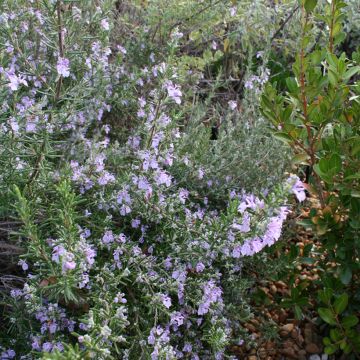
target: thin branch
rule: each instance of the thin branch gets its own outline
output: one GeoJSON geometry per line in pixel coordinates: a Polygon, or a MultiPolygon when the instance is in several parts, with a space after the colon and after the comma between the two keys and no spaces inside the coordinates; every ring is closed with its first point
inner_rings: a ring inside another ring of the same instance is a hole
{"type": "Polygon", "coordinates": [[[271,42],[279,35],[286,25],[294,15],[300,7],[299,5],[295,7],[288,16],[282,23],[279,28],[274,34],[271,38],[271,42]]]}

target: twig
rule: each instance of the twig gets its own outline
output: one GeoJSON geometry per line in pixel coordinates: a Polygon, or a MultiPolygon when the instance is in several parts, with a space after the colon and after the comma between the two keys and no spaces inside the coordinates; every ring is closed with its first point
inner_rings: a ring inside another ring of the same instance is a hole
{"type": "Polygon", "coordinates": [[[284,28],[285,26],[293,16],[300,7],[298,4],[291,12],[288,16],[282,23],[279,28],[274,34],[271,38],[271,42],[277,37],[284,28]]]}
{"type": "Polygon", "coordinates": [[[207,10],[213,6],[215,6],[223,1],[224,0],[218,0],[213,3],[208,5],[201,9],[197,12],[196,13],[189,16],[182,20],[178,21],[170,27],[169,33],[171,33],[174,28],[180,25],[184,22],[190,21],[192,19],[198,16],[202,13],[207,10]]]}

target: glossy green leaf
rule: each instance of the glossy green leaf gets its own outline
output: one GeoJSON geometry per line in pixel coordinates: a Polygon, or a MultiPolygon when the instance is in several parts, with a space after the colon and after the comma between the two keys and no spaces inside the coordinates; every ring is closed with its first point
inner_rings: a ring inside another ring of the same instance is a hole
{"type": "Polygon", "coordinates": [[[294,77],[290,77],[286,79],[286,83],[287,87],[291,94],[292,93],[297,93],[299,89],[298,83],[294,77]]]}
{"type": "Polygon", "coordinates": [[[346,267],[342,269],[341,268],[339,279],[340,277],[340,281],[345,285],[348,285],[350,283],[352,276],[352,271],[350,267],[346,267]]]}
{"type": "Polygon", "coordinates": [[[334,329],[330,329],[330,338],[335,342],[336,342],[342,339],[342,334],[338,328],[332,328],[334,329]]]}
{"type": "Polygon", "coordinates": [[[334,308],[337,314],[341,314],[347,307],[349,298],[347,294],[345,293],[344,293],[338,297],[335,301],[334,304],[334,308]]]}
{"type": "Polygon", "coordinates": [[[305,0],[304,5],[306,12],[312,12],[315,8],[317,4],[317,0],[305,0]]]}
{"type": "Polygon", "coordinates": [[[322,319],[322,320],[331,325],[336,325],[336,323],[335,316],[330,309],[326,308],[319,308],[318,311],[319,315],[322,319]]]}
{"type": "Polygon", "coordinates": [[[324,351],[326,354],[330,355],[334,354],[337,350],[338,349],[337,345],[332,344],[330,345],[325,346],[324,351]]]}
{"type": "Polygon", "coordinates": [[[350,315],[345,317],[344,317],[341,322],[342,326],[347,329],[353,327],[358,324],[359,320],[355,315],[350,315]]]}

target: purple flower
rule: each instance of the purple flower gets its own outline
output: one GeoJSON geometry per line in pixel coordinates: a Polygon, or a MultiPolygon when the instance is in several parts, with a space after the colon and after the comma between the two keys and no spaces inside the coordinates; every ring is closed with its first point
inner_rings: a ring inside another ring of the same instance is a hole
{"type": "Polygon", "coordinates": [[[49,326],[48,324],[49,331],[52,335],[53,334],[57,331],[58,327],[57,323],[55,322],[51,322],[49,326]]]}
{"type": "Polygon", "coordinates": [[[178,104],[181,104],[181,101],[182,93],[179,87],[180,86],[174,85],[172,81],[167,81],[164,85],[168,93],[168,96],[178,104]]]}
{"type": "Polygon", "coordinates": [[[172,180],[171,181],[171,176],[164,171],[162,169],[155,174],[155,180],[158,186],[159,185],[165,184],[168,188],[171,184],[172,180]]]}
{"type": "Polygon", "coordinates": [[[231,110],[235,110],[237,107],[237,102],[232,100],[228,102],[228,104],[231,110]]]}
{"type": "Polygon", "coordinates": [[[13,72],[7,72],[9,73],[4,73],[6,74],[9,81],[10,81],[8,85],[12,91],[14,91],[18,90],[18,89],[21,84],[27,86],[29,85],[22,75],[18,75],[18,76],[13,72]]]}
{"type": "Polygon", "coordinates": [[[167,257],[164,261],[164,265],[165,269],[169,270],[172,266],[172,261],[171,257],[167,257]]]}
{"type": "Polygon", "coordinates": [[[238,9],[234,6],[230,8],[230,14],[232,17],[236,15],[237,10],[238,9]]]}
{"type": "Polygon", "coordinates": [[[222,290],[218,287],[216,285],[214,281],[210,279],[203,287],[203,297],[198,309],[198,315],[203,315],[207,313],[209,311],[211,304],[218,302],[218,303],[222,303],[222,290]]]}
{"type": "Polygon", "coordinates": [[[301,202],[305,200],[306,199],[305,188],[303,184],[300,180],[296,175],[291,175],[287,181],[287,183],[291,185],[291,192],[295,195],[299,202],[301,202]]]}
{"type": "Polygon", "coordinates": [[[199,180],[203,179],[203,178],[205,174],[204,170],[201,168],[198,170],[198,179],[201,179],[199,180]]]}
{"type": "Polygon", "coordinates": [[[56,349],[61,352],[64,351],[64,347],[62,343],[61,342],[57,342],[54,346],[53,349],[56,349]]]}
{"type": "Polygon", "coordinates": [[[189,343],[185,343],[183,349],[183,351],[188,353],[192,352],[192,345],[189,343]]]}
{"type": "Polygon", "coordinates": [[[83,251],[85,256],[85,258],[87,262],[90,266],[94,264],[96,255],[96,251],[91,245],[87,245],[84,249],[83,251]]]}
{"type": "Polygon", "coordinates": [[[32,344],[31,345],[33,350],[40,351],[41,349],[40,343],[40,339],[36,337],[35,336],[32,340],[32,344]]]}
{"type": "Polygon", "coordinates": [[[156,340],[155,333],[155,329],[153,329],[155,328],[151,329],[150,334],[148,338],[148,344],[153,345],[154,345],[156,340]]]}
{"type": "Polygon", "coordinates": [[[75,269],[76,265],[76,263],[72,260],[74,259],[74,255],[71,253],[67,253],[62,265],[62,268],[63,272],[67,272],[66,271],[75,269]]]}
{"type": "Polygon", "coordinates": [[[103,19],[101,22],[101,27],[105,30],[107,31],[110,30],[110,26],[108,21],[107,19],[103,19]]]}
{"type": "Polygon", "coordinates": [[[68,59],[66,58],[59,57],[57,63],[57,71],[59,75],[64,77],[65,78],[70,76],[70,69],[69,67],[70,63],[68,59]]]}
{"type": "Polygon", "coordinates": [[[247,239],[247,242],[246,240],[242,246],[241,245],[240,251],[242,256],[252,256],[254,253],[254,251],[253,251],[250,243],[247,239]]]}
{"type": "Polygon", "coordinates": [[[106,171],[104,171],[102,175],[98,178],[98,184],[102,186],[104,186],[108,184],[108,183],[112,183],[115,182],[115,176],[110,173],[106,171]]]}
{"type": "Polygon", "coordinates": [[[1,360],[4,360],[13,359],[16,355],[15,351],[11,349],[8,349],[8,350],[1,352],[0,357],[1,355],[1,360]]]}
{"type": "Polygon", "coordinates": [[[160,299],[165,307],[168,308],[170,308],[171,304],[171,299],[168,295],[162,294],[160,295],[160,299]]]}
{"type": "Polygon", "coordinates": [[[250,215],[246,212],[244,212],[243,215],[243,221],[241,225],[234,223],[232,226],[232,228],[239,231],[243,233],[246,233],[250,231],[251,230],[250,225],[250,215]]]}
{"type": "Polygon", "coordinates": [[[45,352],[50,352],[53,348],[53,347],[52,343],[48,342],[45,342],[42,346],[42,350],[45,352]]]}
{"type": "Polygon", "coordinates": [[[59,263],[59,257],[64,255],[66,252],[65,248],[61,245],[56,245],[58,246],[54,246],[52,254],[52,260],[57,263],[59,263]]]}
{"type": "Polygon", "coordinates": [[[161,130],[161,132],[159,132],[153,135],[152,142],[152,147],[155,149],[157,149],[160,143],[163,139],[164,138],[164,134],[161,130]]]}
{"type": "Polygon", "coordinates": [[[131,224],[132,227],[134,228],[138,228],[140,226],[141,222],[139,219],[132,219],[131,224]]]}
{"type": "Polygon", "coordinates": [[[182,204],[185,204],[185,202],[189,195],[189,191],[185,189],[180,189],[179,194],[179,199],[182,204]]]}
{"type": "Polygon", "coordinates": [[[195,271],[199,273],[203,272],[204,268],[205,270],[205,265],[203,263],[199,262],[199,264],[198,262],[195,269],[197,270],[195,271]]]}
{"type": "Polygon", "coordinates": [[[23,271],[27,271],[28,269],[29,268],[27,263],[25,263],[27,262],[23,260],[19,260],[18,265],[22,267],[23,271]]]}
{"type": "Polygon", "coordinates": [[[102,241],[104,244],[108,244],[113,242],[114,240],[114,236],[112,231],[110,230],[108,231],[106,231],[102,238],[102,241]]]}
{"type": "Polygon", "coordinates": [[[173,312],[171,315],[170,323],[173,325],[181,326],[184,322],[184,315],[180,312],[173,312]]]}

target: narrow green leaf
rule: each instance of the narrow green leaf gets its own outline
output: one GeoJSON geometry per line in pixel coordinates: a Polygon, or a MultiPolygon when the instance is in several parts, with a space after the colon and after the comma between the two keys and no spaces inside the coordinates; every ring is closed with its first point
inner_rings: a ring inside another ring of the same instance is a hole
{"type": "Polygon", "coordinates": [[[283,132],[277,132],[279,133],[275,133],[274,136],[276,139],[280,140],[285,143],[288,144],[292,142],[292,138],[287,134],[283,132]]]}
{"type": "Polygon", "coordinates": [[[346,80],[350,79],[350,78],[358,73],[360,73],[360,66],[355,66],[351,68],[347,71],[346,72],[344,76],[345,81],[346,80]]]}

